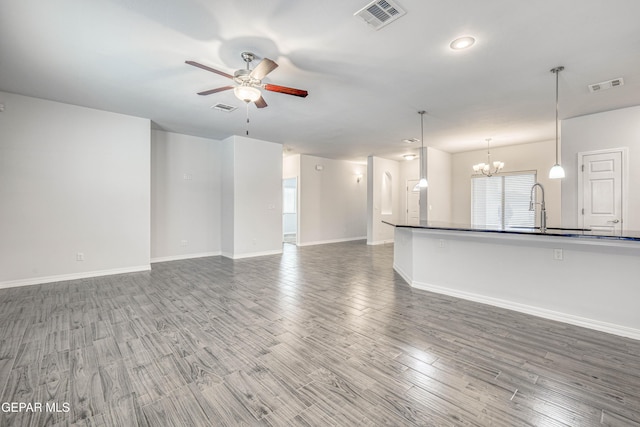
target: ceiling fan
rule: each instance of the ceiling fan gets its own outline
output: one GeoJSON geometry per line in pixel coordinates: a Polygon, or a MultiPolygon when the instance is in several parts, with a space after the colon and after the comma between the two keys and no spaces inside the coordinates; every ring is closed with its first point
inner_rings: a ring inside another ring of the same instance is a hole
{"type": "Polygon", "coordinates": [[[246,64],[246,68],[237,70],[233,76],[227,73],[190,60],[184,61],[188,64],[217,74],[233,80],[237,84],[233,85],[224,86],[204,91],[198,93],[198,95],[207,95],[228,90],[233,89],[237,98],[246,102],[254,102],[258,108],[268,107],[259,89],[286,94],[305,98],[308,94],[308,91],[266,83],[262,83],[262,79],[276,68],[278,64],[271,60],[266,58],[259,62],[253,70],[249,67],[256,56],[250,52],[242,52],[241,56],[246,64]]]}

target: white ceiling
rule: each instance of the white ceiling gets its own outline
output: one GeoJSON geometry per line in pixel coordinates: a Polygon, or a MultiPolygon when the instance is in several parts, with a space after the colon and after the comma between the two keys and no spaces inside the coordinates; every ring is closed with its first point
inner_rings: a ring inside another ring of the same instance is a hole
{"type": "Polygon", "coordinates": [[[293,152],[361,161],[369,154],[395,159],[418,148],[401,142],[402,138],[420,138],[420,110],[425,109],[425,144],[451,152],[485,148],[485,138],[493,138],[492,145],[518,144],[555,138],[555,76],[548,70],[561,64],[567,68],[560,75],[560,119],[640,104],[640,0],[482,0],[397,0],[408,14],[377,32],[352,14],[367,4],[367,0],[319,1],[271,0],[0,0],[0,90],[148,118],[160,129],[217,139],[245,134],[246,109],[229,91],[202,97],[197,92],[230,84],[230,80],[183,63],[190,59],[230,73],[244,65],[239,53],[247,50],[280,64],[264,81],[310,91],[306,99],[270,92],[263,94],[270,107],[258,110],[250,104],[250,137],[284,144],[293,152]],[[620,77],[624,78],[625,86],[591,94],[586,85],[620,77]],[[474,35],[477,44],[466,51],[451,51],[448,44],[460,35],[474,35]],[[241,107],[228,114],[209,108],[219,102],[241,107]]]}

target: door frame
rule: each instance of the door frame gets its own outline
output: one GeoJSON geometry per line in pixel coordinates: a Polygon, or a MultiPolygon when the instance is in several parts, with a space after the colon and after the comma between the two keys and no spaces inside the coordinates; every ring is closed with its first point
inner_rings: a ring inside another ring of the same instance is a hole
{"type": "Polygon", "coordinates": [[[622,201],[621,224],[621,230],[625,230],[625,222],[628,217],[628,187],[629,179],[628,174],[629,170],[628,163],[628,147],[621,147],[617,148],[611,148],[581,152],[577,152],[578,170],[577,168],[578,180],[578,192],[577,196],[578,201],[577,212],[577,223],[579,227],[584,228],[584,216],[582,213],[584,206],[584,180],[582,170],[584,166],[584,157],[590,155],[613,153],[621,153],[621,165],[622,169],[621,174],[621,197],[622,201]]]}
{"type": "MultiPolygon", "coordinates": [[[[296,238],[295,245],[299,247],[300,237],[300,195],[299,182],[299,178],[296,174],[296,176],[291,176],[282,178],[282,190],[284,194],[284,181],[291,180],[295,181],[296,197],[296,238]]],[[[284,244],[284,231],[283,229],[282,238],[284,244]]],[[[282,215],[284,218],[284,211],[282,215]]]]}

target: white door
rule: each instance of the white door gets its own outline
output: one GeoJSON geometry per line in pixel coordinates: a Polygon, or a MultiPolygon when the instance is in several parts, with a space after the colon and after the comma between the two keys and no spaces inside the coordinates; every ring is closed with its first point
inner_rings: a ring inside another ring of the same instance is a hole
{"type": "Polygon", "coordinates": [[[418,225],[420,222],[420,191],[415,191],[413,190],[419,181],[420,180],[407,180],[407,199],[406,220],[408,224],[413,225],[418,225]]]}
{"type": "Polygon", "coordinates": [[[614,233],[622,230],[622,216],[623,208],[622,204],[623,182],[622,168],[623,162],[621,149],[614,151],[591,153],[581,153],[579,160],[581,160],[582,188],[582,227],[594,230],[614,233]]]}

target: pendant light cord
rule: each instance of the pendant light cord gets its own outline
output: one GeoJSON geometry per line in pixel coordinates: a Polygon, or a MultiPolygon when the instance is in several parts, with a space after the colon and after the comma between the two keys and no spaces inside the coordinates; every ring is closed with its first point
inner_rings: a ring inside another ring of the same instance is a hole
{"type": "Polygon", "coordinates": [[[420,164],[420,177],[421,179],[426,178],[423,173],[424,169],[424,157],[426,157],[424,151],[424,115],[427,111],[421,110],[417,112],[421,115],[421,143],[420,164]]]}
{"type": "Polygon", "coordinates": [[[560,69],[557,69],[555,73],[556,75],[556,95],[555,114],[556,114],[555,118],[556,124],[555,122],[556,142],[556,164],[559,164],[558,160],[559,156],[558,149],[559,151],[558,144],[558,139],[559,135],[558,126],[558,118],[559,90],[559,75],[560,69]]]}
{"type": "Polygon", "coordinates": [[[556,118],[555,116],[556,126],[556,165],[559,165],[559,143],[558,145],[559,137],[559,113],[558,115],[559,107],[559,73],[564,70],[564,66],[559,66],[550,70],[556,75],[556,102],[555,106],[556,112],[555,110],[556,118]]]}

